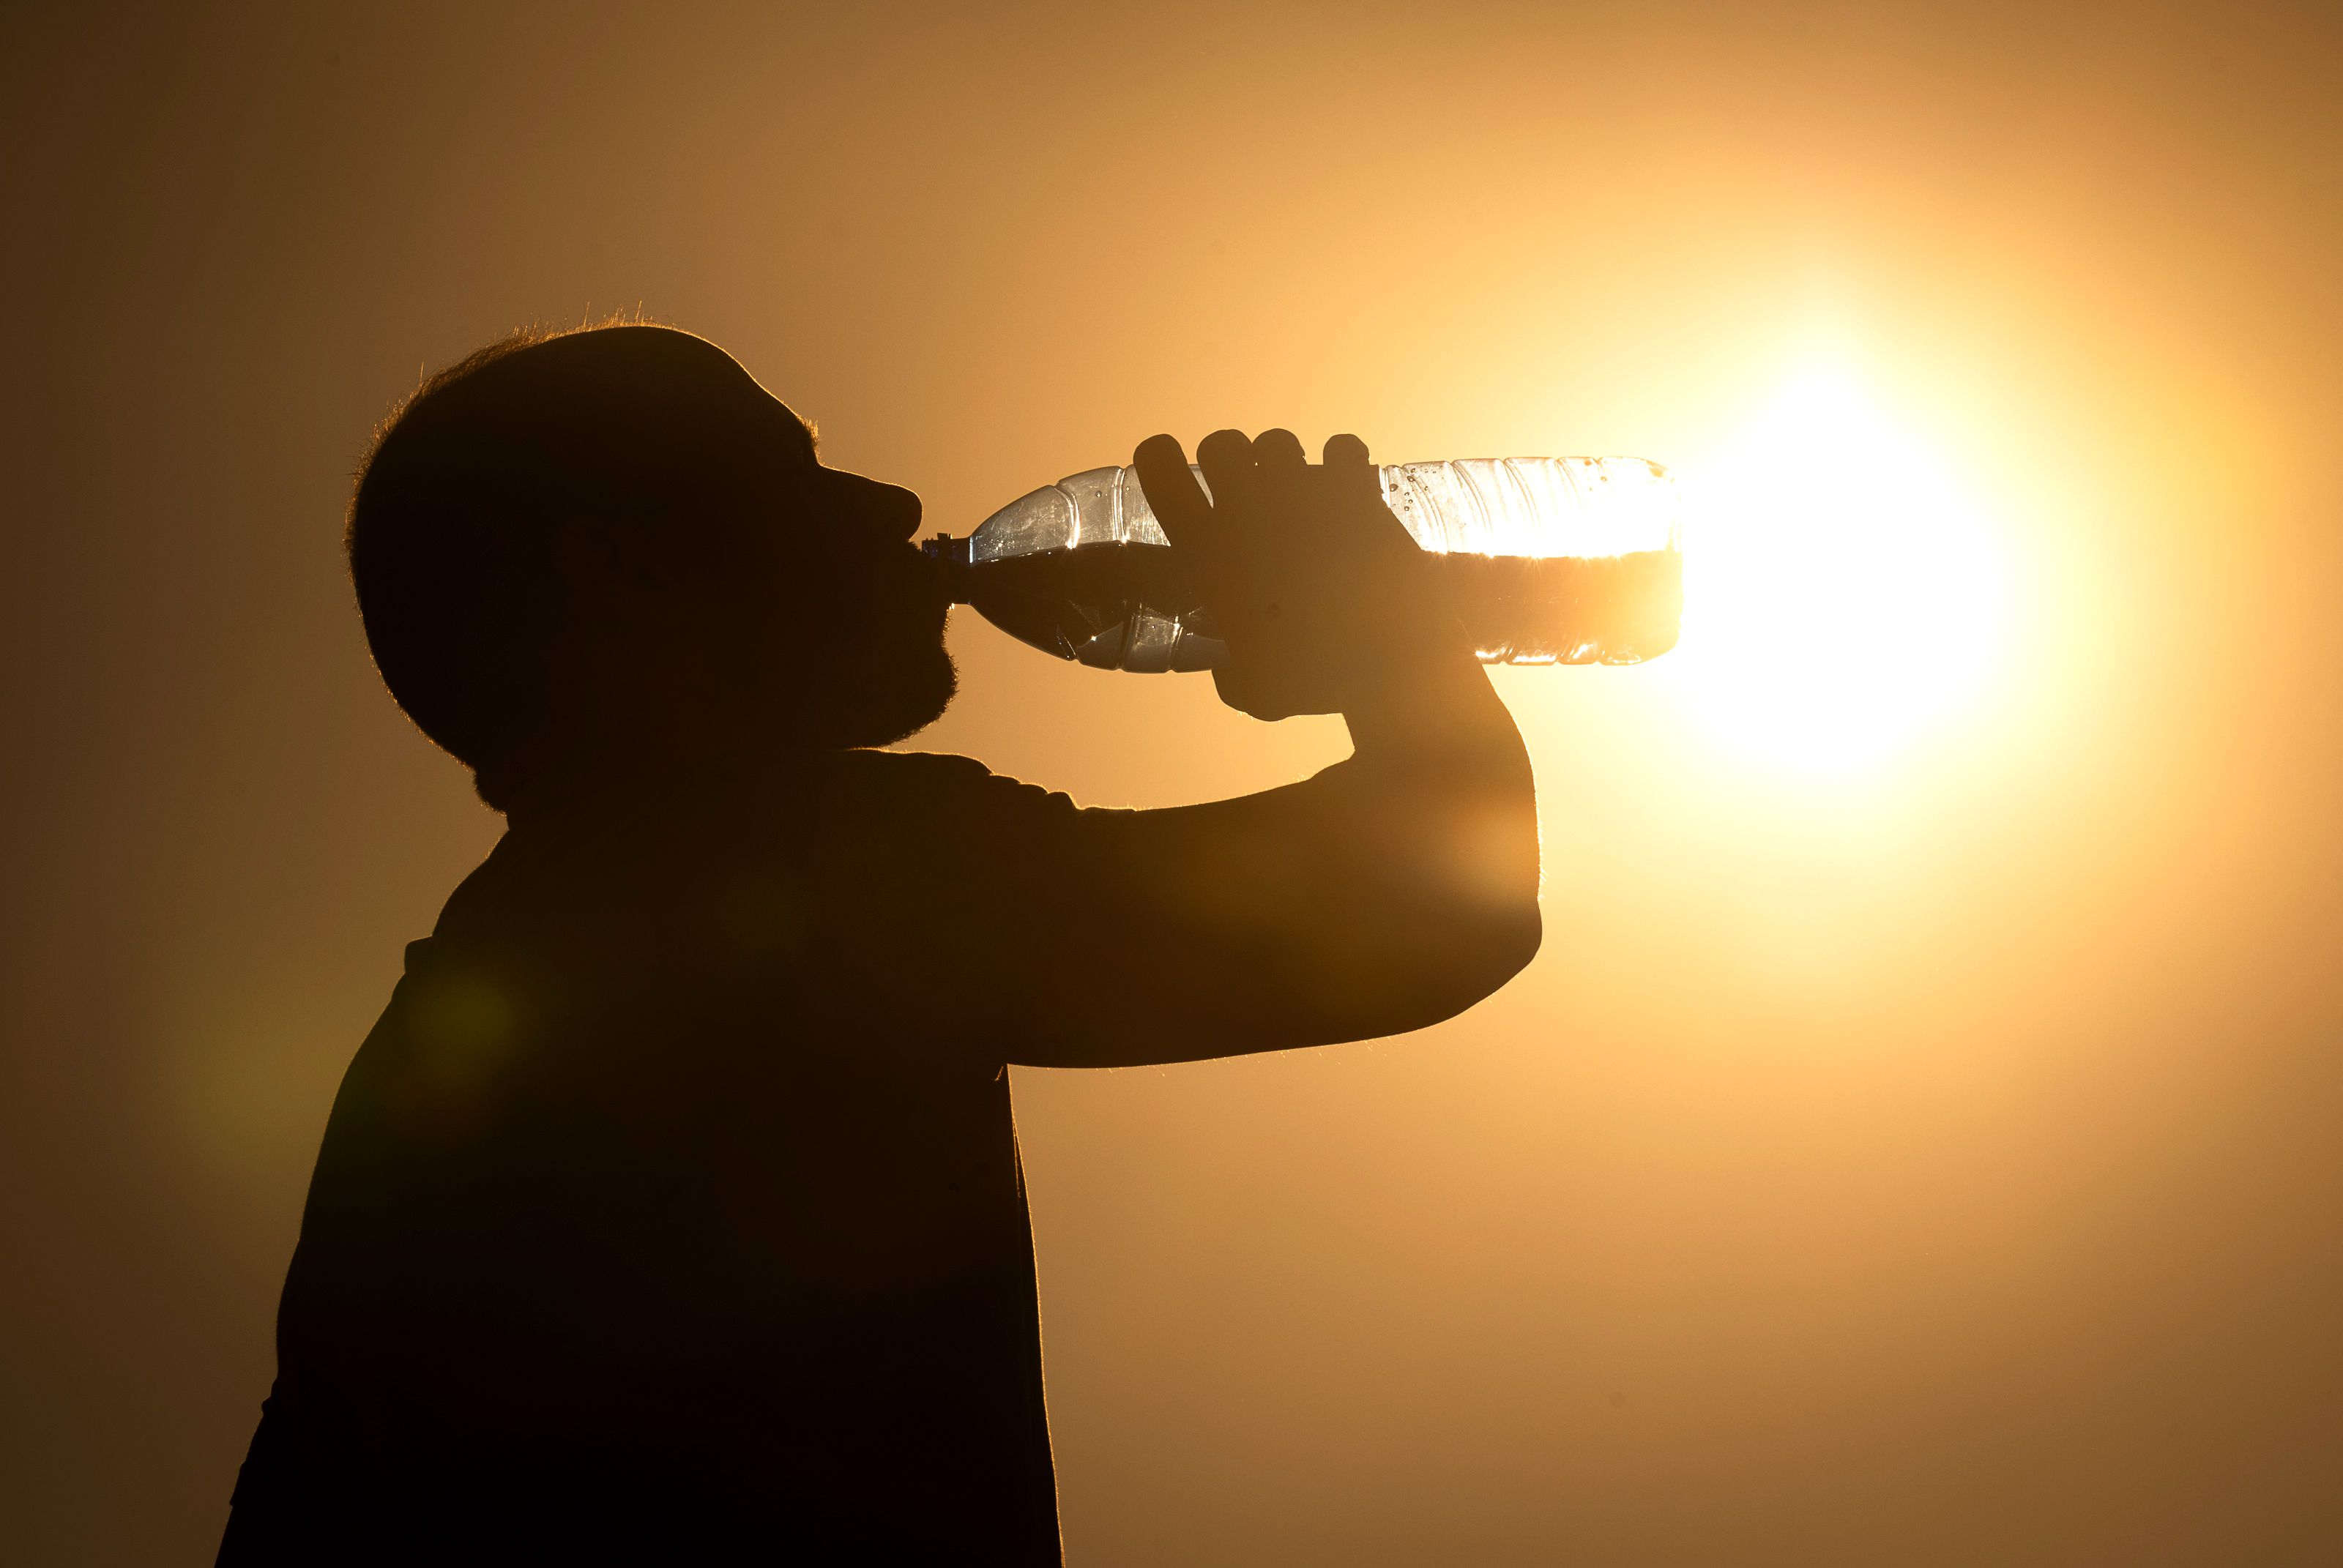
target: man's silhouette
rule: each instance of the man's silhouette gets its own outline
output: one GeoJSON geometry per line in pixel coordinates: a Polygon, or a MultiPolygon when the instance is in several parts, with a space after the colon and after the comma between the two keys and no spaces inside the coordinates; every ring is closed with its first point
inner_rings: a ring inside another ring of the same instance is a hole
{"type": "Polygon", "coordinates": [[[1342,711],[1356,754],[1304,782],[1230,801],[1153,812],[1088,809],[957,757],[880,751],[940,715],[953,693],[941,584],[910,541],[921,511],[910,492],[820,466],[810,430],[717,347],[680,331],[626,327],[498,345],[431,380],[388,427],[365,466],[349,517],[350,563],[370,644],[388,687],[423,730],[468,765],[509,831],[450,900],[349,1069],[329,1119],[278,1318],[279,1373],[236,1492],[223,1563],[1057,1563],[1060,1554],[1033,1267],[1006,1066],[1157,1063],[1385,1035],[1450,1017],[1504,982],[1537,947],[1537,854],[1530,769],[1517,733],[1453,625],[1409,591],[1406,538],[1381,506],[1363,446],[1340,437],[1315,467],[1286,433],[1203,442],[1209,504],[1167,437],[1140,451],[1150,500],[1205,583],[1232,648],[1222,693],[1251,712],[1342,711]]]}

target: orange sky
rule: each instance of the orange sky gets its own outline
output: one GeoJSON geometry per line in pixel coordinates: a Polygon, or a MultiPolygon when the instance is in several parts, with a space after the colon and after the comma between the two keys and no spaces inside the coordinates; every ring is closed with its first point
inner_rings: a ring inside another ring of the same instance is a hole
{"type": "MultiPolygon", "coordinates": [[[[337,516],[367,428],[417,376],[515,325],[632,307],[714,337],[821,427],[826,459],[915,487],[948,528],[1164,428],[1357,429],[1383,459],[1625,451],[1674,464],[1701,490],[1684,648],[1646,668],[1503,671],[1541,775],[1547,946],[1530,972],[1469,1016],[1408,1040],[1181,1070],[1019,1075],[1070,1561],[1077,1564],[2290,1563],[2343,1558],[2343,996],[2338,996],[2338,310],[2343,32],[2316,7],[1451,5],[1097,7],[400,7],[339,20],[297,6],[33,22],[5,102],[15,357],[5,429],[5,930],[1,1058],[0,1546],[26,1563],[206,1563],[270,1365],[269,1321],[326,1103],[400,960],[498,826],[377,689],[339,568],[337,516]]],[[[954,623],[965,699],[920,740],[1097,801],[1154,805],[1262,787],[1342,755],[1332,720],[1263,727],[1216,708],[1207,683],[1061,667],[970,619],[954,623]]]]}

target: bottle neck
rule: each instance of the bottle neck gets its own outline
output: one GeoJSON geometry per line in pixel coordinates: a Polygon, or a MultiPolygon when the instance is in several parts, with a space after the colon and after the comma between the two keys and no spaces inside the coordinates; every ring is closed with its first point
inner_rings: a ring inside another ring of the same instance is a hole
{"type": "Polygon", "coordinates": [[[971,539],[941,534],[921,542],[920,548],[926,558],[936,565],[942,575],[945,592],[950,602],[957,605],[970,603],[970,580],[971,563],[971,539]]]}

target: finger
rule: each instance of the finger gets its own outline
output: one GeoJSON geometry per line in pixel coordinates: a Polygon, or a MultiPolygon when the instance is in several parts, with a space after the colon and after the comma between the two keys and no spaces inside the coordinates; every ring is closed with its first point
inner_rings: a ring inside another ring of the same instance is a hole
{"type": "Polygon", "coordinates": [[[1212,433],[1198,444],[1197,460],[1217,505],[1233,504],[1232,510],[1252,500],[1257,494],[1252,445],[1239,430],[1224,429],[1212,433]]]}
{"type": "Polygon", "coordinates": [[[1277,471],[1282,474],[1306,467],[1307,457],[1302,444],[1291,431],[1282,428],[1273,428],[1263,432],[1253,439],[1252,446],[1257,467],[1264,471],[1277,471]]]}
{"type": "Polygon", "coordinates": [[[1372,541],[1378,551],[1394,560],[1413,558],[1418,543],[1392,510],[1383,487],[1382,471],[1370,461],[1368,446],[1355,435],[1345,433],[1331,437],[1323,446],[1323,468],[1332,493],[1343,497],[1359,542],[1372,541]]]}
{"type": "Polygon", "coordinates": [[[1369,450],[1365,443],[1355,435],[1345,433],[1329,437],[1322,448],[1323,466],[1336,489],[1353,494],[1363,487],[1373,487],[1380,495],[1380,477],[1369,458],[1369,450]]]}
{"type": "Polygon", "coordinates": [[[1252,441],[1258,493],[1265,503],[1288,514],[1301,503],[1304,489],[1312,477],[1304,449],[1290,430],[1275,428],[1262,432],[1252,441]]]}
{"type": "Polygon", "coordinates": [[[1181,532],[1209,525],[1211,507],[1178,440],[1167,434],[1157,435],[1141,443],[1134,454],[1133,466],[1139,473],[1143,495],[1168,538],[1176,541],[1181,532]]]}

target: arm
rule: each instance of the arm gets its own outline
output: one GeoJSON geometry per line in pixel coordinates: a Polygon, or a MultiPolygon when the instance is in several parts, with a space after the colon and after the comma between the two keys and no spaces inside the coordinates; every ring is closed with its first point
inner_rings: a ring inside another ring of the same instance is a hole
{"type": "Polygon", "coordinates": [[[1053,955],[1044,1018],[1023,997],[1014,1060],[1040,1065],[1116,1065],[1189,1060],[1395,1034],[1451,1017],[1493,991],[1527,963],[1539,943],[1537,826],[1529,759],[1514,725],[1452,619],[1424,601],[1417,548],[1383,506],[1363,447],[1348,437],[1330,442],[1324,467],[1307,467],[1292,437],[1274,431],[1254,443],[1224,432],[1199,448],[1213,498],[1198,492],[1177,445],[1161,437],[1141,450],[1141,477],[1170,537],[1197,562],[1232,657],[1216,676],[1225,700],[1260,717],[1340,710],[1353,733],[1353,757],[1306,781],[1234,800],[1149,812],[1064,810],[1041,830],[1027,863],[1047,869],[1031,896],[1046,900],[1052,886],[1084,889],[1081,910],[1027,910],[1053,955]]]}

